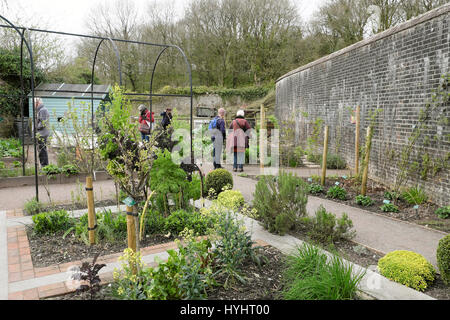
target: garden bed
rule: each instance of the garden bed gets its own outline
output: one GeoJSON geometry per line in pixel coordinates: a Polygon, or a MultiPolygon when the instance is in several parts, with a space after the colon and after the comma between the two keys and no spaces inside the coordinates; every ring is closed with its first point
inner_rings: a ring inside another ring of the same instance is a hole
{"type": "MultiPolygon", "coordinates": [[[[377,272],[375,267],[377,266],[378,260],[385,255],[382,253],[350,240],[341,240],[336,242],[330,247],[325,247],[324,250],[331,252],[336,251],[345,259],[361,266],[365,268],[369,268],[373,271],[377,272]]],[[[436,299],[443,300],[450,300],[450,286],[448,286],[444,283],[439,274],[436,274],[434,282],[424,291],[424,293],[436,299]]],[[[297,229],[289,233],[293,236],[304,241],[310,241],[306,235],[297,229]]]]}
{"type": "Polygon", "coordinates": [[[389,217],[422,225],[438,230],[446,232],[450,232],[450,219],[443,219],[438,217],[434,212],[440,207],[430,202],[419,205],[416,210],[413,206],[400,199],[397,201],[396,205],[398,206],[399,212],[383,212],[380,208],[385,200],[384,193],[389,190],[385,187],[371,180],[368,180],[366,195],[370,197],[374,202],[374,204],[370,206],[362,206],[355,203],[355,199],[360,193],[360,186],[356,185],[353,179],[345,179],[341,177],[332,178],[328,177],[325,182],[324,192],[312,195],[325,199],[334,201],[389,217]],[[335,199],[331,199],[326,196],[326,192],[330,187],[335,186],[336,182],[339,182],[339,186],[343,187],[347,191],[347,196],[346,200],[335,199]]]}
{"type": "MultiPolygon", "coordinates": [[[[52,265],[87,259],[92,260],[96,254],[100,253],[101,256],[122,252],[128,247],[127,240],[113,243],[105,242],[90,246],[75,238],[72,233],[63,239],[63,233],[59,233],[54,235],[34,235],[31,227],[27,229],[27,234],[29,241],[31,256],[34,267],[47,267],[52,265]]],[[[140,242],[141,247],[146,247],[173,241],[174,237],[155,234],[153,235],[147,235],[144,240],[140,242]]]]}

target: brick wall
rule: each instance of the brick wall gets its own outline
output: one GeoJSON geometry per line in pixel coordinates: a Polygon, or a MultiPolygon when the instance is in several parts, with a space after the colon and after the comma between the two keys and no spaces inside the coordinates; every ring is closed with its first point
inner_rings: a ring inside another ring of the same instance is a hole
{"type": "MultiPolygon", "coordinates": [[[[442,75],[449,74],[450,12],[450,5],[446,5],[400,25],[292,71],[278,79],[276,85],[276,116],[286,125],[293,125],[295,129],[295,144],[305,146],[307,137],[311,134],[315,121],[320,118],[329,126],[330,136],[329,150],[345,157],[350,168],[354,166],[355,125],[350,122],[350,110],[359,105],[361,109],[360,145],[364,144],[364,139],[371,112],[380,108],[374,132],[369,173],[370,178],[388,185],[393,185],[398,172],[400,155],[418,122],[420,110],[431,100],[433,91],[443,82],[442,75]]],[[[428,127],[414,146],[410,162],[417,167],[407,181],[408,186],[419,184],[436,203],[443,205],[450,205],[450,177],[449,173],[450,133],[449,125],[450,109],[448,105],[439,107],[427,123],[428,127]],[[435,174],[432,170],[444,166],[435,174]],[[429,169],[425,177],[426,168],[429,169]]]]}

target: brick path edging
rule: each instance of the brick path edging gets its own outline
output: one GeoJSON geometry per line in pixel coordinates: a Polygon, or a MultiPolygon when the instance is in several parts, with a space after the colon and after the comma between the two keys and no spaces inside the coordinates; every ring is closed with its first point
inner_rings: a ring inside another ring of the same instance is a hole
{"type": "MultiPolygon", "coordinates": [[[[51,266],[37,268],[33,266],[31,255],[30,248],[25,226],[16,226],[7,228],[8,273],[8,280],[9,284],[21,281],[40,278],[61,273],[66,273],[70,267],[76,265],[80,266],[85,261],[91,261],[91,259],[78,260],[51,266]]],[[[8,300],[37,300],[67,294],[75,291],[76,289],[66,283],[68,281],[62,281],[25,290],[8,293],[8,300]]],[[[139,249],[142,256],[145,256],[164,252],[170,249],[177,249],[176,242],[169,242],[139,249]]],[[[97,262],[107,264],[117,262],[122,253],[115,253],[99,257],[97,262]]],[[[113,281],[113,271],[99,274],[103,284],[107,284],[113,281]]],[[[7,212],[7,217],[18,217],[24,215],[18,210],[12,210],[7,212]]],[[[264,246],[268,246],[268,244],[261,240],[257,240],[255,245],[264,246]]],[[[148,266],[155,266],[155,263],[149,263],[148,266]]]]}

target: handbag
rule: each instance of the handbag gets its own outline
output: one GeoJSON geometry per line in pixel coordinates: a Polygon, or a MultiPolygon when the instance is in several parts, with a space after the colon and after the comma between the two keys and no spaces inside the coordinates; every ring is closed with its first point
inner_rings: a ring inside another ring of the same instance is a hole
{"type": "MultiPolygon", "coordinates": [[[[249,149],[249,136],[247,135],[245,135],[245,149],[249,149]]],[[[245,134],[246,130],[244,130],[237,119],[234,120],[240,128],[241,129],[244,131],[245,134]]]]}
{"type": "Polygon", "coordinates": [[[150,134],[150,124],[149,126],[148,121],[144,120],[145,121],[140,122],[139,129],[140,132],[144,134],[150,134]]]}

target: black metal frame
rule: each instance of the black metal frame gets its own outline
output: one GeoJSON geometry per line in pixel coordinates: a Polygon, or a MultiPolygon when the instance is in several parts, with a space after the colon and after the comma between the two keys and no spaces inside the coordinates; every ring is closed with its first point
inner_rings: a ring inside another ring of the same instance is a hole
{"type": "MultiPolygon", "coordinates": [[[[40,32],[70,36],[95,39],[100,40],[95,52],[94,58],[91,71],[91,124],[94,129],[94,94],[107,94],[107,92],[94,92],[94,83],[95,65],[99,49],[102,43],[107,40],[111,43],[118,62],[119,84],[122,87],[122,76],[120,55],[115,42],[120,42],[131,43],[163,48],[159,53],[155,61],[152,72],[150,83],[150,93],[126,93],[123,95],[136,96],[145,96],[150,98],[145,100],[139,99],[129,99],[132,101],[149,101],[150,112],[152,112],[152,96],[169,97],[190,97],[190,151],[191,157],[190,172],[198,170],[203,181],[203,177],[201,172],[194,162],[193,139],[193,101],[192,78],[191,68],[187,58],[183,50],[179,46],[168,44],[161,44],[138,41],[119,39],[112,38],[54,31],[41,29],[18,27],[1,15],[0,18],[6,21],[7,25],[0,25],[0,27],[13,29],[21,36],[21,71],[20,75],[21,87],[21,95],[20,99],[22,131],[22,157],[23,173],[25,176],[24,134],[24,107],[23,98],[26,97],[23,79],[23,46],[24,42],[27,47],[30,58],[31,80],[32,105],[33,115],[33,128],[36,128],[36,118],[34,104],[35,93],[33,53],[31,43],[31,38],[25,40],[25,31],[32,32],[40,32]],[[161,56],[169,47],[178,50],[181,54],[186,64],[189,77],[190,87],[190,95],[165,94],[153,94],[153,82],[154,76],[158,62],[161,56]]],[[[39,202],[38,185],[37,155],[36,140],[36,130],[33,130],[35,173],[36,199],[39,202]]],[[[85,92],[65,90],[41,90],[44,91],[74,93],[85,93],[85,92]]],[[[92,140],[92,147],[94,147],[94,131],[93,129],[92,140]]]]}

